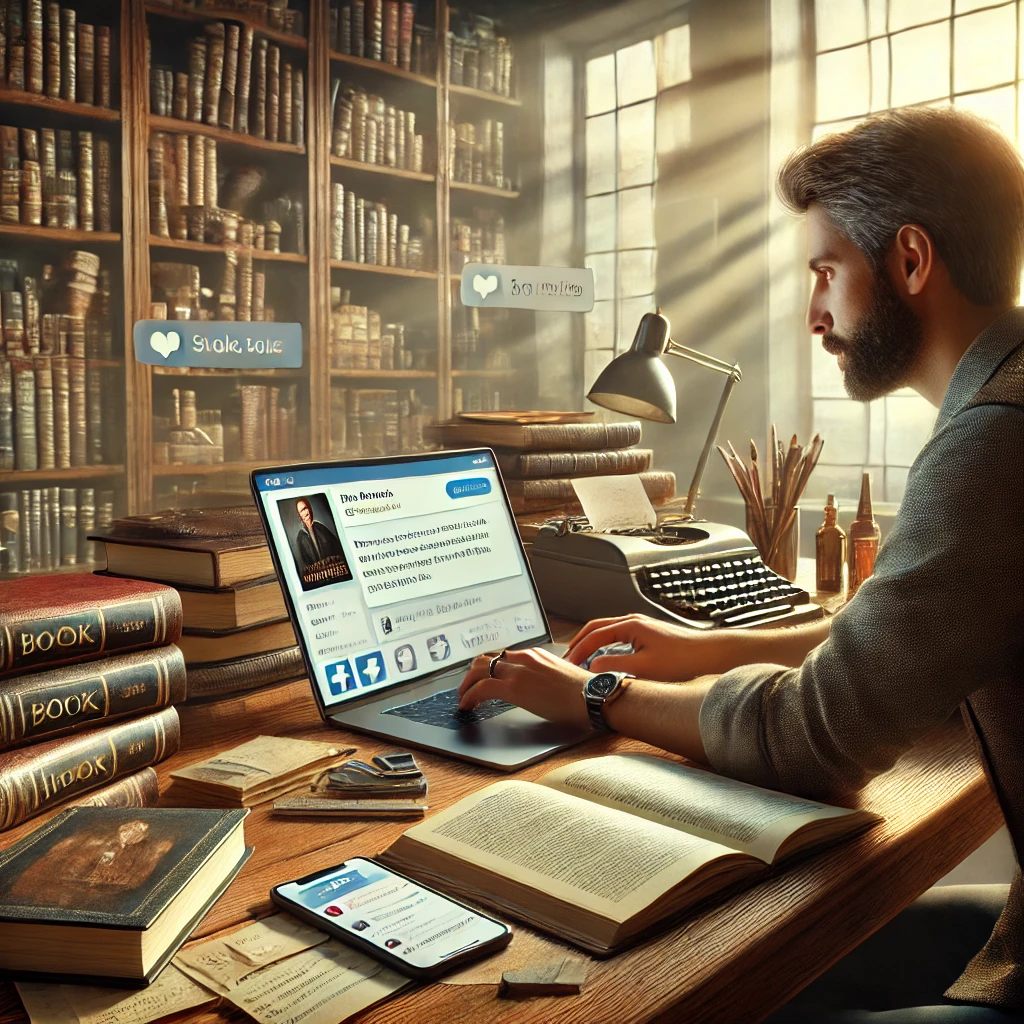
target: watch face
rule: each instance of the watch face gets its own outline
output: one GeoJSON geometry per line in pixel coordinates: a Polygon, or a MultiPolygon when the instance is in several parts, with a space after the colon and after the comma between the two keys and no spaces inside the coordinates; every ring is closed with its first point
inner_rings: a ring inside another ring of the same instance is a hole
{"type": "Polygon", "coordinates": [[[601,697],[607,697],[615,688],[618,682],[618,678],[614,674],[608,673],[603,673],[592,678],[587,685],[587,690],[592,696],[601,697]]]}

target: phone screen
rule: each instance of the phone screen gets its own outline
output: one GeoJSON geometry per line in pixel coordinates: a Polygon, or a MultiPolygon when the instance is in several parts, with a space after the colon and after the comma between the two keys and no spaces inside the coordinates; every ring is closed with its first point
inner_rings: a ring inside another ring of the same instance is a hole
{"type": "Polygon", "coordinates": [[[481,946],[506,932],[504,926],[363,858],[354,858],[337,868],[305,883],[291,882],[276,888],[279,894],[343,930],[349,931],[418,968],[429,968],[471,948],[481,946]]]}

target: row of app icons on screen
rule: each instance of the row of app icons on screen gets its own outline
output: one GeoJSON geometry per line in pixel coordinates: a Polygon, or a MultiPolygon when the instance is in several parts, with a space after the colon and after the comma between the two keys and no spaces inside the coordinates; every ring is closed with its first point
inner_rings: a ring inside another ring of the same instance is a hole
{"type": "MultiPolygon", "coordinates": [[[[359,688],[377,685],[388,680],[388,667],[386,659],[381,649],[327,665],[324,669],[330,695],[337,696],[359,688]]],[[[416,671],[418,664],[416,652],[412,644],[404,644],[393,651],[395,668],[400,675],[416,671]]],[[[432,662],[446,661],[451,655],[451,646],[445,634],[439,634],[427,639],[426,650],[432,662]]]]}

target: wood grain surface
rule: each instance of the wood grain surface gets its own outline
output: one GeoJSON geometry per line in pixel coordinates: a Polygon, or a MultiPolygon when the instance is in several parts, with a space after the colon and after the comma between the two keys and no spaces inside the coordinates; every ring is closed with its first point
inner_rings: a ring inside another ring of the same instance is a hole
{"type": "MultiPolygon", "coordinates": [[[[706,907],[639,946],[606,960],[588,960],[590,974],[580,996],[512,1001],[497,999],[495,985],[424,985],[355,1018],[363,1024],[424,1024],[459,1020],[527,1023],[616,1021],[754,1022],[765,1016],[903,908],[993,833],[1002,819],[960,722],[951,720],[861,792],[856,803],[882,814],[886,822],[859,838],[803,860],[747,890],[706,907]]],[[[354,856],[379,854],[408,826],[401,822],[323,821],[273,818],[266,805],[255,808],[245,823],[246,837],[255,854],[194,934],[194,939],[233,929],[270,912],[269,887],[354,856]]],[[[182,750],[157,769],[165,790],[169,773],[261,733],[351,743],[363,760],[395,746],[321,724],[307,682],[299,681],[219,703],[181,707],[182,750]]],[[[436,811],[504,775],[421,751],[417,756],[429,780],[428,804],[436,811]]],[[[524,769],[517,777],[534,779],[566,761],[617,751],[650,750],[644,744],[618,737],[604,737],[524,769]]],[[[11,985],[0,983],[0,1024],[25,1024],[20,1003],[11,985]]],[[[198,1012],[184,1019],[205,1023],[248,1018],[222,1007],[198,1012]]],[[[39,818],[0,836],[0,847],[8,845],[41,824],[39,818]]],[[[552,623],[555,636],[564,639],[573,632],[570,624],[552,623]]]]}

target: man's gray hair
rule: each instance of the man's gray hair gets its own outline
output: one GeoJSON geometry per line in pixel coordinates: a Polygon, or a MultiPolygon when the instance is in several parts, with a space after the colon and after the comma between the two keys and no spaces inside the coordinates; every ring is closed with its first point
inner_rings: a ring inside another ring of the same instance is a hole
{"type": "Polygon", "coordinates": [[[931,236],[957,290],[979,307],[1017,301],[1024,258],[1024,164],[1014,146],[992,125],[970,113],[952,108],[906,108],[873,116],[848,131],[825,136],[789,157],[779,172],[777,187],[780,199],[792,211],[804,213],[813,202],[821,207],[838,229],[860,249],[879,273],[899,229],[907,223],[923,226],[931,236]]]}

